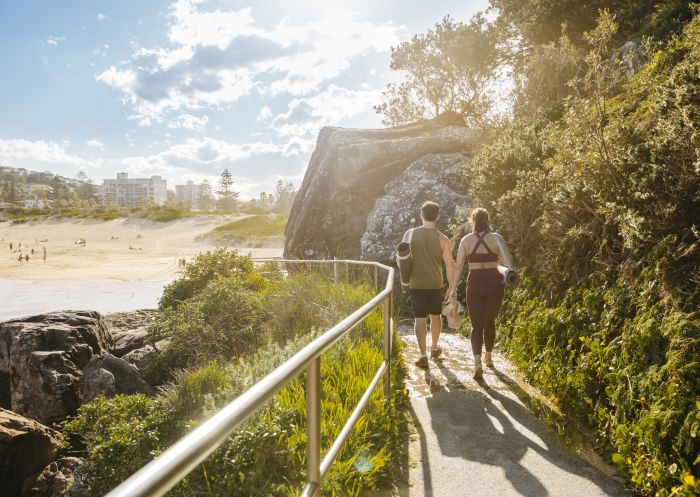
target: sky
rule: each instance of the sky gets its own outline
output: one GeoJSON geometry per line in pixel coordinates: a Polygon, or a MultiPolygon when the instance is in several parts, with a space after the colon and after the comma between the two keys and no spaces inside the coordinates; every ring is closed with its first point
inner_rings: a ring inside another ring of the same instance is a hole
{"type": "Polygon", "coordinates": [[[390,0],[258,0],[254,2],[231,0],[125,0],[117,1],[95,0],[0,0],[0,165],[50,171],[72,178],[81,169],[98,184],[119,172],[128,172],[130,177],[163,176],[171,189],[187,180],[217,182],[219,174],[227,167],[242,198],[254,198],[262,191],[271,191],[279,179],[299,186],[322,126],[381,128],[381,116],[374,112],[386,83],[400,80],[404,75],[390,70],[390,48],[433,26],[448,14],[462,22],[488,7],[488,0],[435,0],[430,2],[390,0]]]}

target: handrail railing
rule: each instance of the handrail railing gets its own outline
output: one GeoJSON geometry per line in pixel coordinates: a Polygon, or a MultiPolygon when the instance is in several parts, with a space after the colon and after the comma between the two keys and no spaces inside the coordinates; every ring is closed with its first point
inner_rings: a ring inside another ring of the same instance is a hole
{"type": "Polygon", "coordinates": [[[302,371],[307,370],[306,389],[307,428],[307,485],[301,496],[316,497],[320,495],[321,482],[359,418],[382,377],[385,395],[390,394],[390,362],[392,347],[392,298],[394,283],[394,269],[376,262],[344,260],[310,260],[256,259],[255,262],[271,262],[289,265],[333,265],[336,278],[339,265],[344,264],[347,276],[350,265],[374,267],[375,289],[378,285],[378,270],[385,271],[387,276],[384,288],[365,304],[315,339],[253,386],[110,492],[106,497],[158,497],[165,494],[227,439],[229,435],[302,371]],[[384,359],[370,384],[323,459],[321,461],[321,402],[320,355],[344,335],[353,329],[379,306],[383,306],[384,317],[383,328],[383,347],[384,359]]]}

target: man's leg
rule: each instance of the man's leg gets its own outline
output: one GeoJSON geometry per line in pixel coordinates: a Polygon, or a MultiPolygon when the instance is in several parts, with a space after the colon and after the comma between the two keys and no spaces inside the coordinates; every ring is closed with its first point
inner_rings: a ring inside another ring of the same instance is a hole
{"type": "Polygon", "coordinates": [[[431,350],[438,350],[438,343],[440,336],[442,328],[442,322],[441,315],[435,315],[431,314],[430,317],[431,343],[431,350]]]}
{"type": "Polygon", "coordinates": [[[420,352],[422,357],[426,356],[426,336],[427,332],[426,325],[426,318],[415,318],[414,329],[418,344],[420,352]]]}

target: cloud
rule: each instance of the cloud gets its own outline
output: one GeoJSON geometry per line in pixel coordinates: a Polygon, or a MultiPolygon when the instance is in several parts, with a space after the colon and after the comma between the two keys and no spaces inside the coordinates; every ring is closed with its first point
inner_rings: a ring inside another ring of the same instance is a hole
{"type": "Polygon", "coordinates": [[[107,56],[107,53],[110,47],[110,45],[105,43],[102,47],[98,47],[94,49],[90,52],[91,55],[103,58],[107,56]]]}
{"type": "Polygon", "coordinates": [[[45,41],[46,44],[55,46],[65,41],[67,39],[63,36],[49,36],[45,41]]]}
{"type": "Polygon", "coordinates": [[[96,19],[99,21],[103,21],[109,19],[109,16],[106,15],[102,13],[98,13],[96,19]]]}
{"type": "Polygon", "coordinates": [[[264,105],[260,110],[258,115],[256,119],[258,121],[266,121],[272,116],[272,112],[268,105],[264,105]]]}
{"type": "Polygon", "coordinates": [[[199,117],[189,114],[181,114],[173,120],[168,123],[168,127],[173,129],[177,128],[181,128],[193,130],[203,130],[207,125],[210,119],[206,116],[199,117]]]}
{"type": "Polygon", "coordinates": [[[125,104],[131,107],[141,126],[164,121],[167,113],[206,108],[218,108],[232,103],[254,91],[271,95],[283,93],[301,97],[316,91],[320,85],[338,76],[349,67],[352,60],[372,52],[383,52],[398,41],[397,33],[401,28],[391,23],[377,24],[359,19],[356,13],[335,9],[325,12],[317,19],[296,25],[286,18],[270,30],[257,26],[250,7],[234,10],[204,10],[205,0],[178,0],[171,5],[168,35],[169,47],[136,48],[131,61],[118,66],[114,65],[96,76],[97,80],[119,91],[125,104]]]}
{"type": "Polygon", "coordinates": [[[70,153],[66,149],[67,145],[58,143],[53,141],[31,141],[23,139],[0,139],[0,161],[10,163],[21,163],[66,164],[83,165],[88,161],[70,153]]]}
{"type": "Polygon", "coordinates": [[[188,139],[181,143],[175,144],[156,154],[126,157],[118,162],[134,175],[145,176],[159,174],[171,181],[180,178],[206,177],[213,178],[226,168],[230,170],[244,197],[254,197],[261,191],[272,188],[281,172],[287,177],[300,179],[306,164],[306,155],[313,147],[316,140],[305,140],[295,137],[284,143],[258,142],[244,143],[240,144],[207,137],[188,139]]]}
{"type": "Polygon", "coordinates": [[[271,126],[281,135],[315,135],[321,127],[364,112],[370,109],[378,100],[381,94],[381,90],[352,90],[332,84],[323,92],[309,98],[294,99],[289,103],[287,112],[274,117],[271,126]]]}
{"type": "Polygon", "coordinates": [[[85,144],[90,147],[101,150],[104,149],[104,145],[100,140],[96,139],[90,139],[92,140],[88,140],[85,144]]]}

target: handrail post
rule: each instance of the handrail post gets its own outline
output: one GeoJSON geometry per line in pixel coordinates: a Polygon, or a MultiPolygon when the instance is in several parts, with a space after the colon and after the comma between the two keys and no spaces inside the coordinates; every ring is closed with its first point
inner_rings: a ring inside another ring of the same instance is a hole
{"type": "Polygon", "coordinates": [[[313,490],[310,497],[320,497],[321,475],[320,477],[321,454],[321,400],[320,357],[316,357],[307,367],[306,395],[307,419],[307,481],[313,490]]]}
{"type": "Polygon", "coordinates": [[[391,315],[392,311],[391,307],[392,301],[392,294],[390,293],[384,301],[383,306],[384,313],[383,326],[383,345],[384,361],[387,366],[384,377],[384,393],[387,398],[390,396],[391,378],[391,371],[390,367],[391,353],[392,331],[391,315]]]}

